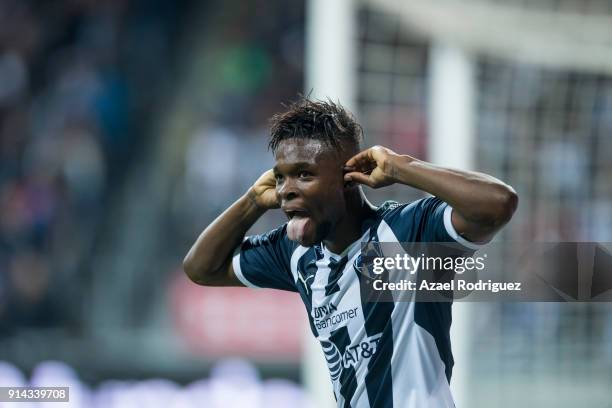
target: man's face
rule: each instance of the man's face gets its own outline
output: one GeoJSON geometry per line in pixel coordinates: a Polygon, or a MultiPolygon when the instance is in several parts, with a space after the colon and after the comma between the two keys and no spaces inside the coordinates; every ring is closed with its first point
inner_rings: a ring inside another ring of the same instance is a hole
{"type": "Polygon", "coordinates": [[[321,241],[326,237],[346,211],[344,193],[343,168],[346,159],[320,140],[292,138],[281,141],[275,152],[276,163],[274,170],[276,181],[276,193],[281,207],[290,220],[287,229],[288,237],[304,246],[311,246],[321,241]]]}

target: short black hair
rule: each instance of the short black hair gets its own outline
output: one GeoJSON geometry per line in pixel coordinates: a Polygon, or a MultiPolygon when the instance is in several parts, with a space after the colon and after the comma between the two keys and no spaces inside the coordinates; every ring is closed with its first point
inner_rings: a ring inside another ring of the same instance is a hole
{"type": "Polygon", "coordinates": [[[270,120],[270,138],[268,147],[274,154],[281,141],[291,138],[300,138],[320,140],[336,150],[342,150],[342,142],[348,142],[354,145],[358,152],[363,133],[363,129],[356,121],[351,113],[338,103],[335,103],[331,100],[312,100],[301,95],[300,99],[286,106],[287,109],[283,112],[275,114],[270,120]]]}

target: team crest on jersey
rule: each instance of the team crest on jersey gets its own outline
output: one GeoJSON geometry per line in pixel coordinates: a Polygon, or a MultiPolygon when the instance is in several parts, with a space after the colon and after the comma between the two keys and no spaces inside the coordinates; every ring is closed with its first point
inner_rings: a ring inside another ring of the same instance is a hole
{"type": "Polygon", "coordinates": [[[381,257],[385,257],[379,243],[376,237],[373,237],[371,241],[365,244],[363,244],[361,253],[356,257],[353,263],[353,266],[355,270],[366,276],[371,276],[371,272],[374,258],[381,257]]]}
{"type": "Polygon", "coordinates": [[[368,337],[362,341],[350,346],[346,347],[344,353],[340,353],[338,347],[332,342],[328,340],[320,340],[328,366],[332,380],[335,381],[341,376],[342,370],[350,367],[354,367],[363,360],[369,360],[376,352],[382,333],[379,333],[372,336],[368,337]]]}
{"type": "Polygon", "coordinates": [[[359,254],[355,259],[353,263],[353,266],[356,271],[360,271],[363,269],[361,269],[363,265],[363,259],[362,254],[359,254]]]}

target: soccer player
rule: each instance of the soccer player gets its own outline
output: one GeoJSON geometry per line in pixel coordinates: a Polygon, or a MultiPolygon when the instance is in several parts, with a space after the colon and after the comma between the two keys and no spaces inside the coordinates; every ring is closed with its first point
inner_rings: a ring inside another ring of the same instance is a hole
{"type": "Polygon", "coordinates": [[[273,116],[269,146],[275,157],[275,168],[264,173],[249,189],[202,232],[184,259],[184,269],[191,280],[201,285],[269,288],[297,292],[305,304],[312,331],[321,344],[327,361],[338,407],[406,407],[425,408],[454,406],[449,386],[453,364],[450,346],[451,303],[403,302],[369,302],[361,289],[362,275],[355,266],[364,242],[456,242],[472,252],[490,240],[499,229],[510,220],[519,199],[510,186],[486,174],[443,168],[377,145],[360,152],[361,127],[343,107],[330,101],[313,101],[303,97],[282,113],[273,116]],[[381,188],[396,183],[405,184],[433,195],[407,204],[386,202],[378,208],[369,203],[360,185],[381,188]],[[246,232],[266,211],[280,207],[287,217],[287,223],[265,234],[245,237],[246,232]]]}

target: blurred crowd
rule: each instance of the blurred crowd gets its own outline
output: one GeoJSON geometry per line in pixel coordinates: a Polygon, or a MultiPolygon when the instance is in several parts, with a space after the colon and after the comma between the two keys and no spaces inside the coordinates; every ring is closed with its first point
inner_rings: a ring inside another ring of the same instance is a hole
{"type": "MultiPolygon", "coordinates": [[[[179,251],[183,251],[206,225],[244,192],[265,171],[273,166],[272,153],[266,149],[269,134],[268,121],[272,115],[283,109],[283,105],[297,99],[303,88],[304,20],[305,4],[303,0],[280,1],[255,0],[246,3],[230,1],[223,4],[224,10],[233,10],[219,16],[212,40],[207,52],[211,62],[207,76],[201,76],[196,86],[203,109],[200,125],[193,132],[185,152],[185,175],[178,194],[175,223],[182,237],[179,251]]],[[[267,214],[257,228],[261,232],[279,224],[278,214],[267,214]]]]}
{"type": "Polygon", "coordinates": [[[174,2],[118,0],[100,2],[87,0],[63,0],[51,2],[32,0],[5,0],[0,3],[0,336],[19,326],[47,326],[76,322],[83,285],[88,279],[83,270],[113,194],[119,187],[130,158],[138,144],[143,123],[139,121],[151,107],[150,98],[157,88],[149,84],[159,82],[169,69],[151,62],[168,59],[174,19],[180,8],[174,2]]]}
{"type": "MultiPolygon", "coordinates": [[[[77,372],[71,367],[58,361],[47,361],[39,363],[34,369],[28,379],[20,370],[9,363],[0,361],[0,385],[15,387],[69,387],[69,402],[54,402],[52,406],[78,408],[120,408],[127,407],[192,408],[205,406],[212,408],[238,407],[245,408],[315,408],[300,386],[290,380],[278,379],[261,379],[256,368],[246,361],[237,359],[220,360],[212,369],[209,378],[197,379],[184,387],[170,380],[158,378],[139,381],[123,380],[107,380],[95,387],[91,387],[81,382],[77,372]]],[[[38,407],[39,403],[19,402],[1,403],[2,407],[29,408],[38,407]]]]}

